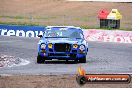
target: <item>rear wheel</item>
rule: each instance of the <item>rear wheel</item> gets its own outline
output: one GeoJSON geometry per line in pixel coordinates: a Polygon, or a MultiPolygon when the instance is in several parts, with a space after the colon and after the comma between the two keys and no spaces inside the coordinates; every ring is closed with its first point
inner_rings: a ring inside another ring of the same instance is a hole
{"type": "Polygon", "coordinates": [[[86,63],[86,56],[85,56],[81,58],[79,60],[80,63],[86,63]]]}
{"type": "Polygon", "coordinates": [[[39,55],[37,57],[37,63],[44,63],[45,61],[43,57],[39,55]]]}

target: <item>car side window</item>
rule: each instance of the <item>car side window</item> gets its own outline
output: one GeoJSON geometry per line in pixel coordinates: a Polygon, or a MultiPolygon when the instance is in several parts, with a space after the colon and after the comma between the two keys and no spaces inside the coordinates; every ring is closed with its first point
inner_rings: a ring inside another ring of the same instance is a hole
{"type": "Polygon", "coordinates": [[[81,32],[80,34],[80,37],[83,38],[84,38],[84,36],[81,32]]]}
{"type": "Polygon", "coordinates": [[[82,34],[78,32],[74,32],[69,36],[72,38],[83,38],[83,34],[82,34]]]}
{"type": "Polygon", "coordinates": [[[72,38],[81,38],[80,33],[78,32],[74,32],[69,36],[72,38]]]}

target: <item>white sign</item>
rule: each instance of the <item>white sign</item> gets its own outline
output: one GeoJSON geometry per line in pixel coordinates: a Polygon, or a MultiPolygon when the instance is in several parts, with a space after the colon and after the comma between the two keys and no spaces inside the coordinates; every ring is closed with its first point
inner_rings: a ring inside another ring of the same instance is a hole
{"type": "Polygon", "coordinates": [[[28,37],[37,37],[37,35],[43,35],[43,31],[33,31],[31,30],[24,32],[24,30],[10,30],[4,29],[0,29],[1,33],[0,35],[7,36],[15,36],[28,37]]]}

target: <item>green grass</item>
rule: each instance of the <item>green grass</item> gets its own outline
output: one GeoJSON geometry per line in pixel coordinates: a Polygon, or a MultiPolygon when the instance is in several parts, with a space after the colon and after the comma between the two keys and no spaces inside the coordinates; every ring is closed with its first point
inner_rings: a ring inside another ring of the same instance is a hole
{"type": "MultiPolygon", "coordinates": [[[[0,24],[5,25],[13,25],[26,26],[47,26],[45,25],[41,25],[36,23],[32,23],[20,22],[0,22],[0,24]]],[[[84,29],[99,29],[99,27],[95,27],[85,26],[78,26],[84,29]]],[[[61,25],[50,25],[53,26],[61,26],[61,25]]],[[[62,27],[63,26],[65,25],[62,25],[62,27]]]]}
{"type": "Polygon", "coordinates": [[[0,16],[0,18],[5,18],[18,19],[24,19],[26,17],[20,16],[0,16]]]}
{"type": "Polygon", "coordinates": [[[26,17],[22,16],[7,16],[1,15],[0,18],[4,18],[17,19],[33,19],[31,18],[36,19],[42,19],[47,20],[54,19],[58,18],[56,16],[52,16],[42,17],[34,17],[30,16],[28,17],[24,16],[26,17]]]}
{"type": "Polygon", "coordinates": [[[132,31],[132,28],[121,28],[120,30],[128,31],[132,31]]]}
{"type": "Polygon", "coordinates": [[[79,18],[74,18],[75,21],[82,21],[86,22],[90,20],[90,18],[86,17],[83,17],[79,18]]]}
{"type": "MultiPolygon", "coordinates": [[[[26,26],[45,26],[47,25],[42,25],[41,23],[41,25],[38,23],[34,23],[20,22],[0,22],[0,24],[5,25],[13,25],[26,26]]],[[[84,29],[102,29],[102,28],[97,27],[99,26],[93,26],[81,25],[82,26],[78,26],[84,29]]],[[[121,30],[128,31],[132,31],[132,28],[127,28],[115,29],[107,28],[103,28],[104,31],[105,30],[121,30]]],[[[60,26],[62,25],[57,25],[60,26]]],[[[55,25],[54,24],[54,26],[55,26],[55,25]]]]}
{"type": "Polygon", "coordinates": [[[37,17],[34,19],[42,19],[47,20],[54,19],[58,18],[55,16],[51,16],[47,17],[37,17]]]}
{"type": "Polygon", "coordinates": [[[22,26],[20,25],[25,26],[43,26],[45,25],[40,25],[36,23],[32,23],[20,22],[15,23],[17,22],[0,22],[0,24],[5,25],[18,25],[22,26]]]}

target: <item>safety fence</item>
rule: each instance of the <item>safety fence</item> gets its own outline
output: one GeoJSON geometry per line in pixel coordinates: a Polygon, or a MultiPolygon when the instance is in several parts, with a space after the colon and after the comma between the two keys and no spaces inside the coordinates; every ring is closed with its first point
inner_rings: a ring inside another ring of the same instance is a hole
{"type": "MultiPolygon", "coordinates": [[[[84,31],[85,40],[86,39],[88,41],[94,41],[107,42],[111,42],[126,43],[132,43],[132,31],[128,31],[114,30],[101,30],[97,29],[99,30],[95,29],[87,29],[82,31],[84,31]]],[[[5,36],[13,36],[28,37],[37,37],[37,35],[43,35],[44,31],[46,26],[18,26],[4,25],[0,25],[0,35],[5,36]]]]}

